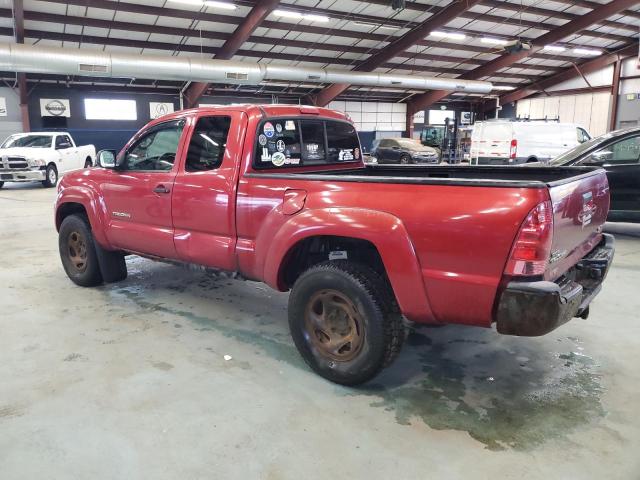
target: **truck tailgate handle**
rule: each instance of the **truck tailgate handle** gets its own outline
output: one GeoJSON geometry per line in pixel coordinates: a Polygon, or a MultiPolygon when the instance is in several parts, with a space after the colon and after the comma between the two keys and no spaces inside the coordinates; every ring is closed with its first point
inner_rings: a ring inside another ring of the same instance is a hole
{"type": "Polygon", "coordinates": [[[284,194],[284,197],[282,209],[284,215],[292,215],[297,213],[303,209],[305,204],[307,193],[305,190],[293,189],[287,189],[284,194]]]}

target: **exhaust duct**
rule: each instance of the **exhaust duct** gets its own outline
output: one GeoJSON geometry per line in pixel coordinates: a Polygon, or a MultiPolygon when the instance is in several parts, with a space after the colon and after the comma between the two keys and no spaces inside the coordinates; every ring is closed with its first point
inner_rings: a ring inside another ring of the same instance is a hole
{"type": "Polygon", "coordinates": [[[69,49],[9,43],[0,43],[0,70],[29,73],[72,75],[101,77],[172,80],[256,85],[265,80],[321,83],[343,83],[365,86],[388,87],[424,90],[446,90],[485,94],[492,91],[491,82],[465,80],[417,75],[400,75],[318,68],[284,66],[223,60],[183,57],[124,54],[82,49],[69,49]]]}

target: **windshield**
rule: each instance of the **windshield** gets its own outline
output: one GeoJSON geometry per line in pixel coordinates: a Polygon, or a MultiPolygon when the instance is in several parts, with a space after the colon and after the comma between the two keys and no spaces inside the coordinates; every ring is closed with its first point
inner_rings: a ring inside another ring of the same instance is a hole
{"type": "Polygon", "coordinates": [[[33,148],[51,148],[52,136],[48,135],[34,135],[18,136],[14,135],[7,138],[1,146],[0,148],[26,147],[33,148]]]}
{"type": "Polygon", "coordinates": [[[583,154],[595,148],[621,133],[620,130],[616,132],[611,132],[592,139],[564,153],[549,162],[550,165],[559,166],[569,164],[578,158],[583,154]]]}

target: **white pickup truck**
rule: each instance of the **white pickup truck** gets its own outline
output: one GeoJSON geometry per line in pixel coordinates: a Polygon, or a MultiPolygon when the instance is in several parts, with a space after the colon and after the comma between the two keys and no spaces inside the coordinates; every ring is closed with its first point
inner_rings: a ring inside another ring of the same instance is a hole
{"type": "Polygon", "coordinates": [[[0,188],[7,182],[24,182],[39,181],[46,187],[53,187],[57,184],[59,177],[65,173],[95,165],[96,151],[94,145],[77,146],[72,138],[68,133],[60,132],[37,132],[16,134],[9,136],[0,147],[0,188]]]}

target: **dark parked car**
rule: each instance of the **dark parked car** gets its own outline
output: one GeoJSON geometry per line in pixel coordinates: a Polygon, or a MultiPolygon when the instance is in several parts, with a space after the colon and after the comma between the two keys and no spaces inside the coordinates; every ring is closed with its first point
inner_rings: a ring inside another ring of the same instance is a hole
{"type": "Polygon", "coordinates": [[[640,126],[609,133],[586,142],[551,161],[551,166],[601,166],[606,170],[610,187],[611,205],[608,220],[615,221],[640,222],[640,126]]]}
{"type": "Polygon", "coordinates": [[[386,164],[391,163],[407,164],[416,163],[430,163],[435,164],[439,163],[439,154],[435,149],[424,145],[418,140],[407,138],[392,138],[390,139],[383,139],[374,141],[371,156],[377,159],[377,163],[382,163],[386,164]]]}

